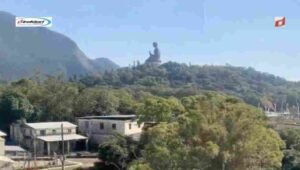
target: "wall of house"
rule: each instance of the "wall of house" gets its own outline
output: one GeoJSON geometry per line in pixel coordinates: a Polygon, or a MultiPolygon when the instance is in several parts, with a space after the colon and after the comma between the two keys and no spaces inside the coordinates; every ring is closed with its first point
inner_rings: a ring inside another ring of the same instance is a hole
{"type": "Polygon", "coordinates": [[[24,136],[26,136],[26,132],[25,134],[22,133],[21,128],[19,124],[12,124],[10,127],[10,137],[14,142],[15,140],[16,144],[22,144],[20,143],[24,144],[24,136]]]}
{"type": "Polygon", "coordinates": [[[90,141],[90,142],[98,144],[100,144],[104,141],[110,137],[112,137],[112,135],[106,134],[95,134],[91,135],[89,139],[90,141]]]}
{"type": "Polygon", "coordinates": [[[118,133],[123,135],[125,134],[124,121],[112,120],[107,120],[93,119],[91,120],[81,119],[77,122],[79,123],[78,128],[79,126],[79,131],[84,134],[112,134],[117,132],[118,133]],[[117,129],[113,129],[113,124],[115,124],[116,128],[117,129]],[[103,123],[103,129],[101,129],[101,123],[103,123]]]}
{"type": "MultiPolygon", "coordinates": [[[[43,136],[56,135],[60,135],[61,133],[61,129],[59,128],[50,128],[46,129],[33,130],[33,128],[32,131],[34,131],[37,136],[43,136]],[[43,133],[45,134],[42,134],[43,133]]],[[[64,128],[64,129],[63,133],[66,134],[76,134],[76,128],[64,128]]]]}
{"type": "Polygon", "coordinates": [[[135,121],[132,122],[130,121],[126,122],[125,121],[124,127],[125,131],[125,135],[130,135],[140,133],[142,133],[143,124],[137,125],[139,124],[135,121]]]}
{"type": "Polygon", "coordinates": [[[0,156],[3,156],[5,152],[5,140],[4,139],[0,137],[0,156]]]}

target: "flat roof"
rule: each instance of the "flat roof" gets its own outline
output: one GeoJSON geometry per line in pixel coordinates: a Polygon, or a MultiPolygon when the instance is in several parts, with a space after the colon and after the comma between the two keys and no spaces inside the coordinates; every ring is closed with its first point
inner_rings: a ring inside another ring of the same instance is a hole
{"type": "Polygon", "coordinates": [[[77,127],[76,125],[69,122],[39,122],[37,123],[24,123],[28,126],[34,129],[49,129],[49,128],[53,129],[57,129],[61,128],[62,123],[63,125],[63,127],[66,128],[73,128],[77,127]]]}
{"type": "MultiPolygon", "coordinates": [[[[41,136],[37,137],[38,139],[48,142],[53,142],[62,141],[62,139],[61,135],[52,135],[50,136],[41,136]]],[[[64,137],[64,141],[79,140],[87,139],[87,137],[81,135],[75,134],[64,134],[63,137],[64,137]]]]}
{"type": "Polygon", "coordinates": [[[0,132],[0,137],[4,137],[7,136],[6,133],[5,133],[1,131],[0,132]]]}
{"type": "Polygon", "coordinates": [[[90,116],[80,117],[77,119],[104,119],[119,120],[130,120],[135,119],[138,117],[135,115],[104,115],[100,116],[90,116]]]}
{"type": "Polygon", "coordinates": [[[11,145],[5,145],[5,151],[16,152],[26,152],[26,150],[19,146],[11,145]]]}

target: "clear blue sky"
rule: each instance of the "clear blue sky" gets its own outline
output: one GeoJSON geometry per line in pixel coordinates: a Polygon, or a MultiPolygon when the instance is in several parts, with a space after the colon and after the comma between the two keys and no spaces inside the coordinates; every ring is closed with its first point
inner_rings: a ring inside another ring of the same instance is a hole
{"type": "Polygon", "coordinates": [[[79,46],[90,58],[105,57],[109,58],[121,66],[127,66],[135,60],[144,61],[148,56],[148,51],[152,49],[151,42],[157,41],[161,50],[163,63],[170,60],[183,63],[202,64],[223,64],[227,63],[238,66],[250,66],[259,70],[275,74],[291,80],[300,80],[300,0],[178,0],[0,0],[0,10],[6,11],[19,16],[53,16],[53,30],[60,32],[75,40],[79,46]],[[274,27],[274,16],[286,16],[287,27],[278,29],[274,27]]]}

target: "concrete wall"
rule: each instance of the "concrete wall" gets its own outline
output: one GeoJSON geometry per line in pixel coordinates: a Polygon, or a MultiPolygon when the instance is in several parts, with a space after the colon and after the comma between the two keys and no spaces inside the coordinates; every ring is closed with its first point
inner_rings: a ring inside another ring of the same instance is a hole
{"type": "Polygon", "coordinates": [[[112,137],[112,135],[98,134],[92,134],[94,135],[90,136],[90,141],[93,143],[100,144],[101,143],[110,137],[112,137]]]}
{"type": "Polygon", "coordinates": [[[96,119],[90,120],[85,120],[83,119],[78,121],[79,123],[78,128],[79,126],[79,131],[85,134],[112,134],[116,132],[121,134],[125,134],[124,123],[125,123],[124,121],[108,120],[100,120],[96,119]],[[116,125],[116,129],[113,129],[112,127],[114,123],[116,125]],[[100,128],[100,124],[103,123],[103,129],[100,128]]]}
{"type": "Polygon", "coordinates": [[[125,122],[124,127],[125,131],[125,135],[130,135],[135,134],[143,132],[142,131],[143,124],[139,125],[138,124],[137,122],[125,122]]]}
{"type": "Polygon", "coordinates": [[[5,152],[5,140],[4,139],[0,137],[0,156],[3,156],[5,152]]]}
{"type": "Polygon", "coordinates": [[[20,128],[19,124],[12,124],[10,127],[10,138],[18,144],[22,142],[23,144],[24,142],[24,136],[24,135],[26,135],[21,132],[21,128],[20,128]]]}
{"type": "MultiPolygon", "coordinates": [[[[33,136],[32,133],[34,133],[38,136],[42,136],[55,135],[59,135],[61,134],[61,130],[59,127],[58,129],[52,128],[47,128],[49,129],[37,130],[29,129],[32,131],[31,136],[33,136]],[[45,134],[42,134],[43,133],[45,134]]],[[[64,128],[64,129],[63,133],[66,134],[76,134],[76,128],[64,128]]]]}

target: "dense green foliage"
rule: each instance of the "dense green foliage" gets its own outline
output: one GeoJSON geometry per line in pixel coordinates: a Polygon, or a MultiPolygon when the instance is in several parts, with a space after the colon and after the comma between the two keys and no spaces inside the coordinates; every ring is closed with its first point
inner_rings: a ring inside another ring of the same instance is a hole
{"type": "Polygon", "coordinates": [[[242,98],[247,103],[256,106],[259,104],[272,109],[277,104],[277,110],[283,110],[288,102],[290,110],[295,112],[295,107],[299,101],[300,91],[300,83],[286,81],[282,78],[269,74],[256,71],[252,68],[247,68],[228,66],[203,66],[180,64],[172,62],[168,62],[158,67],[149,65],[135,65],[129,68],[123,68],[110,72],[106,72],[99,76],[87,76],[75,79],[72,81],[80,82],[88,86],[107,85],[115,87],[128,87],[128,86],[140,89],[142,88],[155,94],[164,96],[166,95],[179,97],[198,94],[200,90],[206,90],[219,91],[242,98]]]}
{"type": "Polygon", "coordinates": [[[168,123],[161,123],[151,129],[146,133],[143,141],[145,145],[144,157],[152,169],[193,169],[216,170],[265,169],[277,169],[281,167],[281,160],[283,156],[281,149],[285,146],[276,132],[266,127],[262,113],[258,110],[243,103],[235,98],[209,93],[204,95],[187,97],[180,99],[185,111],[178,115],[178,118],[168,123]],[[160,160],[164,157],[164,161],[160,160]]]}
{"type": "Polygon", "coordinates": [[[16,120],[24,118],[27,119],[34,119],[34,115],[33,114],[34,112],[33,107],[25,96],[22,96],[22,95],[15,92],[11,92],[7,91],[1,95],[0,100],[0,111],[1,115],[0,124],[0,128],[5,130],[8,131],[8,125],[16,120]]]}
{"type": "Polygon", "coordinates": [[[267,128],[265,119],[261,111],[244,103],[236,98],[209,92],[201,95],[185,97],[180,99],[170,98],[163,99],[155,97],[144,101],[143,103],[139,105],[140,110],[139,117],[145,121],[155,121],[159,123],[145,132],[142,137],[139,146],[134,148],[139,148],[141,155],[133,159],[128,157],[129,149],[128,144],[124,138],[112,139],[100,146],[99,151],[99,157],[107,162],[119,165],[119,169],[124,169],[124,164],[129,164],[129,169],[136,170],[140,169],[171,170],[175,169],[182,170],[188,169],[221,170],[260,169],[264,170],[280,168],[283,154],[284,143],[273,129],[267,128]],[[118,162],[123,159],[122,163],[118,162]]]}
{"type": "MultiPolygon", "coordinates": [[[[190,66],[173,63],[167,63],[157,67],[146,65],[140,65],[105,73],[100,76],[73,77],[68,82],[62,75],[46,77],[36,76],[31,78],[8,83],[2,82],[0,86],[0,129],[7,131],[10,123],[22,118],[30,122],[39,121],[58,121],[65,120],[74,122],[76,117],[91,115],[124,114],[137,114],[142,121],[159,123],[148,130],[143,136],[141,142],[137,144],[122,137],[112,138],[99,147],[99,157],[109,165],[122,169],[128,168],[133,170],[144,169],[202,169],[206,170],[273,169],[279,169],[282,163],[284,143],[276,132],[266,126],[266,121],[262,112],[258,109],[243,102],[244,101],[256,106],[259,102],[264,106],[289,102],[291,108],[298,103],[298,84],[289,82],[271,75],[257,72],[252,69],[239,68],[228,66],[190,66]]],[[[292,145],[299,139],[297,133],[287,131],[281,133],[282,138],[286,141],[288,148],[292,147],[294,152],[285,153],[283,164],[287,166],[296,164],[298,145],[292,145]]]]}
{"type": "Polygon", "coordinates": [[[283,140],[285,141],[286,145],[287,146],[285,151],[284,152],[284,158],[282,162],[283,166],[282,167],[283,170],[299,170],[300,168],[300,129],[296,129],[288,128],[286,129],[281,129],[279,132],[280,135],[283,140]]]}
{"type": "Polygon", "coordinates": [[[300,129],[295,129],[289,128],[287,129],[283,129],[279,131],[279,133],[281,137],[285,142],[286,143],[286,147],[287,149],[291,149],[297,146],[298,145],[300,145],[300,129]]]}
{"type": "Polygon", "coordinates": [[[139,148],[139,144],[137,141],[131,140],[133,139],[129,137],[125,137],[117,134],[116,135],[108,139],[101,144],[100,143],[99,150],[99,158],[107,165],[111,165],[118,169],[126,169],[129,163],[134,160],[141,156],[141,154],[139,148]]]}

